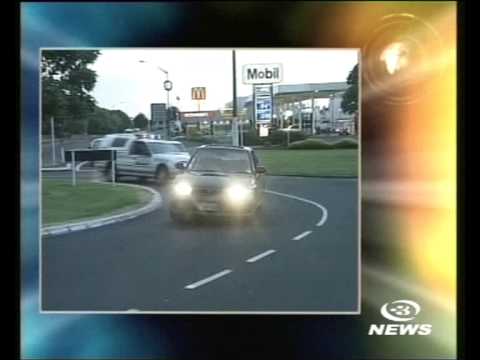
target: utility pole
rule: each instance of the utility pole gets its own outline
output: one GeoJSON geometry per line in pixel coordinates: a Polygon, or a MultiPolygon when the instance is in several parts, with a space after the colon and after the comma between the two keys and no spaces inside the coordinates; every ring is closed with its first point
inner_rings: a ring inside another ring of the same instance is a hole
{"type": "Polygon", "coordinates": [[[237,113],[237,106],[236,97],[237,99],[236,90],[236,57],[235,50],[232,50],[232,65],[233,87],[233,91],[232,114],[232,130],[233,144],[234,146],[238,145],[239,141],[237,113]]]}

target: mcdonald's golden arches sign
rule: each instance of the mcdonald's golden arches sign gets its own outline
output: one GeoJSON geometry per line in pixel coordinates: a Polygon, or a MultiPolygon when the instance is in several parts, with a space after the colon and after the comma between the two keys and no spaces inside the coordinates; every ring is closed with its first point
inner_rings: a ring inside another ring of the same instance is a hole
{"type": "Polygon", "coordinates": [[[206,88],[204,87],[195,87],[193,88],[192,89],[192,100],[205,100],[206,98],[206,88]]]}

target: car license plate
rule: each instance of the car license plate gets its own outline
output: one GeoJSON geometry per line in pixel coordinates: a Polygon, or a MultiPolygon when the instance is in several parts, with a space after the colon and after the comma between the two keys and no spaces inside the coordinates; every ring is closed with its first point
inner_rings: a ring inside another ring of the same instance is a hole
{"type": "Polygon", "coordinates": [[[215,203],[203,203],[198,205],[201,211],[217,211],[218,209],[218,205],[215,203]]]}

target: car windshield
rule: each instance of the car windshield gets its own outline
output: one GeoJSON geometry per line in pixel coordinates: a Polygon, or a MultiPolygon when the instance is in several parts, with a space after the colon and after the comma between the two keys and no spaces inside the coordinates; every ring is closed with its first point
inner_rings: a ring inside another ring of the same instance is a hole
{"type": "Polygon", "coordinates": [[[123,137],[117,137],[119,138],[115,138],[112,142],[111,147],[121,147],[125,146],[126,142],[130,139],[123,137]]]}
{"type": "Polygon", "coordinates": [[[252,173],[251,163],[247,151],[240,150],[220,149],[203,149],[197,151],[193,158],[189,167],[191,171],[202,172],[238,173],[252,173]]]}
{"type": "Polygon", "coordinates": [[[186,152],[185,148],[184,148],[183,144],[167,143],[157,143],[151,142],[153,143],[149,143],[149,147],[154,154],[161,153],[173,153],[186,152]]]}

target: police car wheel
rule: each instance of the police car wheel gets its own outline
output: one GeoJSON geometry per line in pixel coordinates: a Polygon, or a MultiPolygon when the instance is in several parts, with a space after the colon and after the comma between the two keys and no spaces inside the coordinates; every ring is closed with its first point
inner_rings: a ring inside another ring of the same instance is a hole
{"type": "MultiPolygon", "coordinates": [[[[105,169],[104,173],[104,177],[105,181],[112,181],[112,167],[110,163],[105,169]]],[[[115,181],[118,181],[119,177],[116,171],[115,173],[115,181]]]]}
{"type": "Polygon", "coordinates": [[[169,175],[167,167],[161,166],[157,169],[155,178],[158,184],[160,185],[164,185],[168,181],[169,175]]]}

